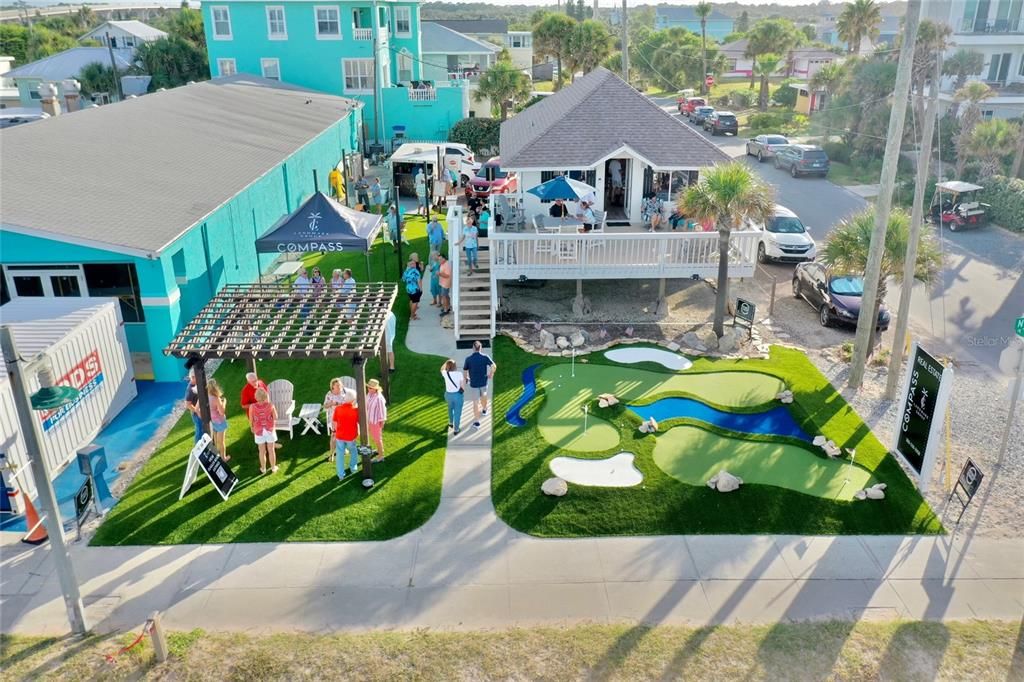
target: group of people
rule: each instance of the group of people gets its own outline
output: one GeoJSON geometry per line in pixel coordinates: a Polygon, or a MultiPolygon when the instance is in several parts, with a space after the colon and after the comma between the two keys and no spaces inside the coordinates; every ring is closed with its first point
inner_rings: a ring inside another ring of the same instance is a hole
{"type": "MultiPolygon", "coordinates": [[[[579,208],[574,217],[583,224],[578,231],[584,233],[592,231],[597,224],[596,214],[593,208],[594,202],[587,199],[583,199],[579,201],[579,208]]],[[[569,207],[563,199],[556,199],[549,208],[549,215],[554,218],[565,220],[570,217],[569,207]]]]}
{"type": "Polygon", "coordinates": [[[473,345],[473,353],[466,358],[460,371],[454,358],[446,360],[440,371],[445,390],[444,394],[448,412],[448,427],[457,437],[461,432],[461,421],[466,389],[469,390],[474,410],[473,429],[481,427],[481,417],[487,415],[489,391],[488,386],[498,367],[491,358],[482,352],[482,344],[477,340],[473,345]]]}
{"type": "MultiPolygon", "coordinates": [[[[345,387],[341,378],[333,378],[322,405],[327,417],[329,445],[327,461],[336,463],[336,469],[339,482],[349,475],[353,475],[360,469],[359,441],[360,437],[359,412],[355,390],[345,387]]],[[[365,407],[369,437],[376,447],[376,453],[370,462],[381,463],[385,457],[383,431],[387,418],[387,402],[382,392],[380,382],[374,378],[368,381],[365,407]]]]}

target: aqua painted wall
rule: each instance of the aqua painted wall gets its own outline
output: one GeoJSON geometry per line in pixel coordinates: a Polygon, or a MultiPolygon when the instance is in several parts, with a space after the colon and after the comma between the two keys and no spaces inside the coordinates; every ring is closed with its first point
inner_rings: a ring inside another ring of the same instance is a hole
{"type": "Polygon", "coordinates": [[[406,139],[446,141],[449,129],[457,122],[469,114],[465,109],[465,95],[463,87],[441,87],[436,89],[437,101],[410,101],[407,88],[390,88],[382,91],[385,130],[389,131],[393,125],[406,125],[406,139]]]}
{"type": "Polygon", "coordinates": [[[151,355],[155,378],[160,382],[181,379],[184,372],[182,361],[164,356],[162,351],[182,327],[226,284],[253,282],[270,266],[276,255],[255,253],[254,241],[285,215],[296,209],[314,190],[313,170],[317,171],[320,189],[327,190],[326,178],[331,169],[341,160],[342,154],[355,151],[359,147],[360,111],[355,110],[322,133],[194,226],[152,258],[139,257],[0,229],[0,260],[4,264],[34,264],[45,265],[114,262],[135,264],[145,318],[145,323],[125,325],[129,346],[133,352],[147,352],[151,355]]]}
{"type": "MultiPolygon", "coordinates": [[[[671,28],[682,28],[701,36],[701,26],[699,20],[682,21],[674,20],[663,15],[656,16],[655,29],[660,30],[671,28]]],[[[710,20],[706,24],[706,34],[709,39],[713,39],[717,41],[721,41],[727,36],[734,32],[734,21],[710,20]]]]}

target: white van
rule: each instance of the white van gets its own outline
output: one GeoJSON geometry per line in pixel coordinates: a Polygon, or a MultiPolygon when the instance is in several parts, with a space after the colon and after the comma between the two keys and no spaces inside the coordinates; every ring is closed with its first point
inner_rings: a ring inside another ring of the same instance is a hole
{"type": "Polygon", "coordinates": [[[418,166],[427,165],[429,174],[433,175],[433,168],[440,154],[446,168],[455,172],[461,184],[464,185],[475,176],[482,164],[475,160],[472,150],[466,145],[460,143],[447,142],[443,143],[406,143],[397,148],[388,160],[387,164],[393,172],[405,172],[400,166],[418,166]]]}
{"type": "Polygon", "coordinates": [[[773,218],[765,225],[752,226],[761,232],[761,237],[757,257],[759,263],[774,262],[796,263],[810,261],[816,257],[816,244],[797,215],[786,207],[776,204],[773,218]]]}

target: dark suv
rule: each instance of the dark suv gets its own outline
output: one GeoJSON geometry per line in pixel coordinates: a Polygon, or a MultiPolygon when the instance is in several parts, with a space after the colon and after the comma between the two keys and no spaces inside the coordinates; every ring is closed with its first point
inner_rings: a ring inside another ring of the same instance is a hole
{"type": "Polygon", "coordinates": [[[812,174],[826,177],[829,171],[830,163],[827,154],[820,146],[794,144],[779,149],[775,152],[774,161],[775,168],[789,171],[793,178],[800,176],[812,174]]]}
{"type": "Polygon", "coordinates": [[[727,111],[715,111],[706,117],[703,125],[704,129],[712,134],[712,136],[730,133],[735,136],[738,131],[738,123],[734,113],[727,111]]]}

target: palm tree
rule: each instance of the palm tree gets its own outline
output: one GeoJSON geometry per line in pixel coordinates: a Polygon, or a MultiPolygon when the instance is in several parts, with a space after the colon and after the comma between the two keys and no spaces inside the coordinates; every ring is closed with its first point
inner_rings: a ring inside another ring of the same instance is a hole
{"type": "MultiPolygon", "coordinates": [[[[979,52],[965,48],[960,48],[952,55],[944,60],[942,74],[955,78],[953,90],[958,91],[966,85],[969,76],[979,74],[984,66],[984,55],[979,52]]],[[[959,109],[959,102],[954,101],[949,112],[955,119],[959,109]]]]}
{"type": "Polygon", "coordinates": [[[821,90],[826,94],[825,103],[838,89],[848,73],[842,64],[833,62],[822,66],[814,75],[810,80],[810,87],[814,90],[821,90]]]}
{"type": "Polygon", "coordinates": [[[916,121],[923,121],[924,114],[925,88],[934,75],[936,59],[946,51],[949,45],[948,39],[952,34],[952,29],[946,24],[924,19],[920,23],[913,56],[912,69],[912,92],[918,95],[911,100],[916,121]]]}
{"type": "Polygon", "coordinates": [[[873,40],[878,37],[881,20],[880,7],[872,0],[854,0],[851,4],[847,5],[839,16],[836,24],[837,32],[840,38],[848,43],[848,52],[854,53],[858,50],[863,37],[867,37],[873,40]]]}
{"type": "Polygon", "coordinates": [[[587,19],[576,26],[568,42],[568,50],[565,56],[571,67],[573,78],[577,72],[588,73],[594,69],[610,55],[612,46],[612,38],[604,24],[597,20],[587,19]]]}
{"type": "Polygon", "coordinates": [[[95,21],[96,17],[92,9],[88,5],[84,5],[78,9],[76,17],[77,22],[81,27],[86,29],[90,28],[95,21]]]}
{"type": "MultiPolygon", "coordinates": [[[[832,231],[819,254],[821,260],[836,274],[862,273],[866,270],[869,250],[874,233],[875,221],[874,209],[869,208],[844,220],[832,231]]],[[[898,283],[902,278],[905,258],[910,236],[910,216],[902,209],[894,209],[890,214],[885,238],[878,293],[872,319],[877,319],[880,307],[887,293],[887,279],[894,278],[898,283]]],[[[941,250],[931,233],[923,232],[919,240],[914,279],[927,284],[931,282],[940,269],[942,262],[941,250]]],[[[874,325],[868,348],[873,349],[876,344],[874,325]]]]}
{"type": "Polygon", "coordinates": [[[1021,170],[1024,163],[1024,121],[1022,121],[1018,129],[1017,146],[1012,164],[1010,176],[1012,178],[1021,177],[1021,170]]]}
{"type": "Polygon", "coordinates": [[[555,58],[558,75],[555,80],[554,90],[560,89],[562,81],[562,60],[568,54],[569,41],[575,29],[577,22],[565,14],[561,13],[547,13],[533,28],[533,36],[535,52],[541,57],[555,58]]]}
{"type": "Polygon", "coordinates": [[[960,130],[956,137],[955,146],[957,154],[956,173],[958,178],[962,178],[966,161],[970,154],[968,148],[973,130],[981,119],[980,102],[996,96],[995,91],[986,84],[980,81],[970,81],[963,87],[957,90],[954,95],[954,102],[966,102],[967,104],[960,117],[960,130]]]}
{"type": "Polygon", "coordinates": [[[96,92],[107,92],[114,96],[118,92],[117,79],[120,75],[110,66],[97,62],[93,62],[83,67],[77,76],[80,86],[80,91],[83,98],[88,99],[96,92]]]}
{"type": "Polygon", "coordinates": [[[771,53],[766,53],[759,56],[755,63],[754,70],[756,75],[760,78],[759,109],[766,112],[769,98],[769,79],[778,69],[782,59],[779,55],[771,53]]]}
{"type": "Polygon", "coordinates": [[[492,110],[500,111],[500,120],[505,121],[512,106],[516,103],[522,103],[529,99],[531,88],[530,80],[526,75],[514,67],[511,62],[502,60],[497,62],[481,75],[477,89],[473,93],[474,99],[479,102],[489,98],[492,104],[492,110]]]}
{"type": "MultiPolygon", "coordinates": [[[[756,61],[760,55],[768,53],[779,54],[786,54],[803,40],[803,34],[799,32],[791,21],[780,19],[766,19],[758,22],[748,34],[748,43],[744,56],[756,61]]],[[[755,85],[755,75],[752,71],[750,85],[751,90],[755,85]]]]}
{"type": "Polygon", "coordinates": [[[702,64],[703,73],[701,83],[701,93],[705,95],[708,91],[706,84],[707,66],[706,35],[706,30],[707,18],[710,14],[712,10],[712,6],[710,2],[706,2],[702,0],[695,7],[694,13],[700,18],[701,34],[702,64]]]}
{"type": "Polygon", "coordinates": [[[977,159],[981,162],[980,177],[987,178],[997,173],[1001,170],[1003,159],[1012,152],[1019,134],[1019,126],[1004,119],[992,119],[977,123],[972,130],[966,150],[969,156],[977,159]]]}
{"type": "Polygon", "coordinates": [[[724,333],[724,321],[728,297],[728,274],[730,233],[749,221],[763,223],[770,219],[775,209],[773,189],[743,163],[733,162],[715,167],[705,172],[698,184],[689,186],[678,204],[683,214],[699,221],[712,221],[719,233],[717,290],[713,329],[719,339],[724,333]]]}

